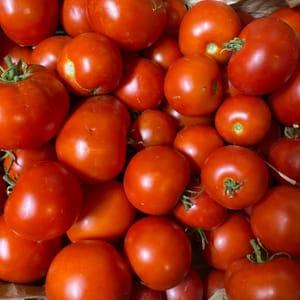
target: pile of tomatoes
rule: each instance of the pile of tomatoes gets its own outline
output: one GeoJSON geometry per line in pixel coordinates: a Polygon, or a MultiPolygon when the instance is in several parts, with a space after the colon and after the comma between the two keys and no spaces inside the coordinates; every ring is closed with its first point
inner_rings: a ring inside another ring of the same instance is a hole
{"type": "Polygon", "coordinates": [[[300,9],[283,8],[266,17],[257,19],[220,1],[202,0],[188,9],[184,0],[0,0],[0,148],[2,152],[0,194],[0,281],[44,286],[47,300],[201,300],[212,298],[236,300],[300,300],[300,66],[299,61],[300,9]]]}

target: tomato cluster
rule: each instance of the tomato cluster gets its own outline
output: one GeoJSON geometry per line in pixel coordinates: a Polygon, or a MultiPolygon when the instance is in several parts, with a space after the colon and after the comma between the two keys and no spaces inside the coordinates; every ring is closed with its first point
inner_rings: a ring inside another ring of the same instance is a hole
{"type": "Polygon", "coordinates": [[[0,190],[0,281],[27,284],[45,284],[45,292],[48,300],[203,300],[219,293],[226,293],[229,300],[300,300],[300,66],[299,59],[300,9],[283,8],[268,16],[256,19],[218,0],[203,0],[188,9],[183,0],[8,0],[0,2],[0,146],[2,152],[0,190]]]}

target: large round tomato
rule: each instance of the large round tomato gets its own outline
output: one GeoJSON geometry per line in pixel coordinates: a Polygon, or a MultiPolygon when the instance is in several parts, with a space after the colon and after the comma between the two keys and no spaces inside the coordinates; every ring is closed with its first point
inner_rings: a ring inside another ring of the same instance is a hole
{"type": "Polygon", "coordinates": [[[126,262],[119,254],[114,247],[107,243],[102,241],[80,241],[64,248],[55,258],[52,262],[49,269],[46,280],[46,295],[48,300],[68,300],[89,299],[102,300],[115,299],[130,300],[132,285],[132,281],[130,271],[126,262]]]}

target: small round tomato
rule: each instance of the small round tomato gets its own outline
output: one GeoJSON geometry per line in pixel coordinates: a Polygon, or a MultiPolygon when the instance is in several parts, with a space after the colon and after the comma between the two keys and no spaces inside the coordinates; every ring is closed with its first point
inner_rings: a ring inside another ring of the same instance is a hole
{"type": "Polygon", "coordinates": [[[24,173],[18,181],[6,202],[4,212],[4,216],[7,226],[22,237],[33,241],[48,240],[57,237],[65,233],[75,221],[80,212],[82,197],[82,193],[80,184],[76,177],[63,166],[57,162],[43,162],[33,167],[24,173]]]}
{"type": "Polygon", "coordinates": [[[203,166],[201,172],[201,182],[206,192],[216,201],[223,206],[230,209],[238,209],[245,208],[259,201],[266,191],[269,183],[268,169],[263,160],[255,152],[243,147],[231,145],[219,148],[210,154],[203,166]]]}
{"type": "Polygon", "coordinates": [[[182,57],[175,61],[169,68],[166,75],[164,86],[165,95],[168,102],[175,110],[182,114],[192,116],[207,115],[215,111],[221,102],[222,98],[222,82],[220,70],[216,62],[212,59],[203,55],[193,55],[195,56],[182,57]]]}
{"type": "Polygon", "coordinates": [[[228,143],[246,146],[255,145],[263,139],[267,133],[271,125],[271,113],[269,107],[262,98],[241,95],[238,96],[227,98],[220,106],[217,111],[215,118],[215,125],[218,132],[228,143]]]}
{"type": "Polygon", "coordinates": [[[144,213],[158,215],[168,213],[176,204],[188,183],[190,175],[190,169],[187,159],[180,153],[173,149],[166,146],[153,146],[144,149],[137,153],[130,161],[125,171],[124,182],[125,191],[129,201],[138,209],[144,213]]]}
{"type": "Polygon", "coordinates": [[[204,0],[194,5],[185,15],[182,21],[179,32],[179,44],[181,52],[185,55],[200,54],[205,54],[215,59],[219,62],[226,62],[230,56],[230,52],[223,50],[223,43],[227,42],[239,34],[241,27],[241,23],[238,15],[232,7],[220,1],[204,0]]]}
{"type": "Polygon", "coordinates": [[[224,271],[216,270],[212,270],[207,276],[205,282],[205,294],[207,299],[208,299],[214,295],[218,290],[223,289],[224,289],[225,283],[225,273],[224,271]]]}
{"type": "Polygon", "coordinates": [[[191,244],[185,232],[175,223],[167,218],[161,217],[144,217],[131,226],[126,235],[124,243],[125,252],[134,271],[143,282],[147,286],[153,289],[162,291],[173,287],[183,280],[189,271],[191,263],[191,244]]]}
{"type": "Polygon", "coordinates": [[[187,8],[184,0],[167,0],[167,23],[165,28],[165,32],[176,35],[178,32],[183,18],[187,11],[187,8]]]}
{"type": "Polygon", "coordinates": [[[115,299],[130,300],[132,285],[131,273],[127,264],[113,246],[103,241],[82,241],[69,245],[59,252],[52,262],[47,274],[45,287],[47,299],[52,300],[67,300],[90,299],[104,300],[115,299]]]}
{"type": "Polygon", "coordinates": [[[158,291],[151,289],[146,286],[142,284],[135,284],[132,295],[130,299],[131,300],[168,300],[165,292],[162,291],[158,291]]]}

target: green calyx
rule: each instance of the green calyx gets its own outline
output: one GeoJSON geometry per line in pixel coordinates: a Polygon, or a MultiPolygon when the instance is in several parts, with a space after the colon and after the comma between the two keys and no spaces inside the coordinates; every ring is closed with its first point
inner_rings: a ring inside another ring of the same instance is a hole
{"type": "Polygon", "coordinates": [[[236,37],[231,40],[223,44],[223,50],[231,51],[232,52],[236,52],[242,49],[245,42],[240,38],[236,37]]]}
{"type": "Polygon", "coordinates": [[[242,187],[243,183],[243,182],[236,181],[231,178],[227,178],[224,182],[224,191],[226,196],[230,198],[233,198],[236,192],[237,191],[242,187]]]}

